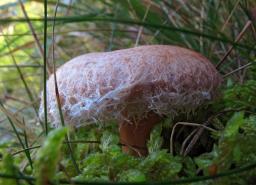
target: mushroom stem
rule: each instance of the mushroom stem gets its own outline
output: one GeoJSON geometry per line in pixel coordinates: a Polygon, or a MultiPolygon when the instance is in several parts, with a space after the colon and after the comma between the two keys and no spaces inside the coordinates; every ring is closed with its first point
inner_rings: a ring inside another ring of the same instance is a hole
{"type": "Polygon", "coordinates": [[[123,121],[120,125],[119,129],[120,137],[120,142],[125,145],[123,146],[122,147],[123,152],[127,153],[134,156],[145,156],[148,154],[147,145],[147,141],[148,141],[150,137],[150,133],[154,126],[161,120],[160,116],[154,113],[151,113],[145,118],[139,121],[140,122],[132,123],[127,121],[123,121]]]}

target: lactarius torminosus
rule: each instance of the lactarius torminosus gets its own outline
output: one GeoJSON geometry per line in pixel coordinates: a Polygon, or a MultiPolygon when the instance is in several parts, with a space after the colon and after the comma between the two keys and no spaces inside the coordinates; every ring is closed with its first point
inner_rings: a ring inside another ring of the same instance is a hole
{"type": "MultiPolygon", "coordinates": [[[[65,119],[65,123],[80,126],[95,122],[107,122],[112,119],[119,121],[120,142],[126,145],[122,147],[124,151],[134,155],[138,152],[142,155],[147,155],[146,143],[150,135],[151,130],[164,116],[173,117],[182,113],[190,113],[206,102],[213,99],[216,95],[221,82],[221,76],[209,60],[200,54],[188,49],[175,46],[157,45],[150,45],[110,52],[96,53],[91,53],[74,58],[59,68],[56,73],[62,111],[65,119]],[[137,152],[131,150],[132,147],[137,148],[137,152]]],[[[49,119],[54,126],[60,125],[60,118],[55,94],[54,79],[52,75],[47,82],[47,87],[48,111],[49,119]]],[[[40,113],[43,115],[43,103],[41,103],[40,113]]]]}

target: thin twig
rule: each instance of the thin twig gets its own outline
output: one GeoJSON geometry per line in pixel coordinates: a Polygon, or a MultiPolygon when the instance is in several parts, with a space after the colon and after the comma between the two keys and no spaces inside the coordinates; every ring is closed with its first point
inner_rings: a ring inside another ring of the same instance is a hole
{"type": "MultiPolygon", "coordinates": [[[[102,182],[92,182],[77,180],[73,180],[59,179],[58,183],[62,184],[66,184],[71,185],[69,184],[76,185],[107,185],[105,184],[114,185],[146,185],[150,184],[159,185],[164,185],[192,183],[209,180],[213,180],[218,178],[230,176],[236,174],[240,174],[243,172],[255,169],[256,167],[256,161],[253,161],[249,163],[240,167],[235,168],[221,173],[217,173],[216,175],[202,176],[191,177],[187,178],[169,181],[159,182],[134,182],[130,183],[124,182],[117,182],[113,183],[109,182],[110,183],[102,182]]],[[[23,176],[19,175],[11,175],[0,173],[0,178],[11,179],[18,179],[36,181],[35,177],[26,175],[23,176]]],[[[55,183],[54,183],[52,184],[57,184],[55,183]]]]}
{"type": "MultiPolygon", "coordinates": [[[[101,142],[100,141],[96,141],[80,140],[68,140],[70,141],[65,141],[62,143],[67,144],[67,143],[74,144],[101,144],[101,142]]],[[[21,153],[27,150],[31,150],[36,149],[41,147],[41,145],[35,145],[37,146],[33,146],[25,148],[21,150],[19,150],[13,153],[12,155],[16,155],[21,153]]],[[[116,144],[119,146],[126,146],[131,148],[132,149],[146,149],[145,147],[141,147],[132,145],[127,145],[119,142],[119,143],[116,144]]]]}

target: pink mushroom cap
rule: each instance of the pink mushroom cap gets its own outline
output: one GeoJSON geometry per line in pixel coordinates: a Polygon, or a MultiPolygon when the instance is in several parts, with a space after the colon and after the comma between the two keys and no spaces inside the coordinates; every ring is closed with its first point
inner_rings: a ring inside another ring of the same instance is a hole
{"type": "MultiPolygon", "coordinates": [[[[56,72],[58,88],[60,93],[61,106],[64,117],[65,123],[73,125],[77,127],[97,122],[106,122],[114,120],[120,121],[125,120],[132,123],[138,122],[146,117],[152,112],[160,116],[165,116],[174,117],[181,113],[191,113],[206,102],[213,99],[218,93],[218,88],[221,84],[222,78],[211,62],[206,58],[200,54],[191,50],[175,46],[159,45],[150,45],[108,52],[92,53],[79,56],[69,61],[60,67],[56,72]]],[[[60,118],[55,94],[54,79],[52,74],[47,82],[47,105],[49,120],[55,128],[60,124],[60,118]]],[[[40,116],[43,117],[43,100],[40,107],[40,116]]]]}

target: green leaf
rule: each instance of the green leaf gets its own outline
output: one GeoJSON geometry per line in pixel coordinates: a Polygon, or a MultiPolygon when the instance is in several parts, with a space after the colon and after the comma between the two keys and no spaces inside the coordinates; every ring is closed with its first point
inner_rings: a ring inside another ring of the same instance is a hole
{"type": "Polygon", "coordinates": [[[161,136],[162,126],[160,123],[159,125],[155,126],[150,135],[150,139],[147,144],[148,149],[149,153],[151,153],[159,151],[161,148],[163,140],[161,136]]]}
{"type": "Polygon", "coordinates": [[[239,113],[235,113],[233,116],[228,122],[224,131],[224,138],[228,138],[233,137],[237,134],[238,134],[239,128],[244,122],[244,113],[242,112],[237,112],[239,113]]]}
{"type": "Polygon", "coordinates": [[[160,181],[167,180],[174,177],[181,171],[182,167],[182,165],[179,157],[174,157],[166,152],[165,150],[160,150],[162,151],[154,152],[152,153],[148,156],[140,163],[138,168],[143,171],[147,175],[147,179],[149,179],[155,181],[160,181]]]}
{"type": "MultiPolygon", "coordinates": [[[[4,154],[3,161],[2,167],[1,165],[0,168],[2,172],[3,173],[9,175],[18,176],[17,171],[14,165],[14,160],[12,156],[7,151],[5,156],[4,154]]],[[[15,179],[0,179],[0,184],[7,185],[17,185],[17,180],[15,179]]]]}
{"type": "Polygon", "coordinates": [[[183,159],[182,160],[184,164],[183,166],[185,167],[183,169],[186,174],[191,177],[191,176],[195,176],[197,175],[196,170],[197,172],[197,167],[195,162],[194,161],[191,157],[186,157],[183,159]]]}
{"type": "Polygon", "coordinates": [[[144,182],[146,181],[146,177],[144,173],[142,171],[135,169],[128,169],[130,170],[126,171],[123,172],[118,175],[119,177],[119,181],[128,182],[144,182]]]}
{"type": "Polygon", "coordinates": [[[78,176],[77,176],[73,179],[80,180],[99,181],[108,181],[109,179],[109,162],[111,159],[109,155],[101,153],[95,153],[88,156],[83,163],[83,169],[82,173],[78,176]]]}
{"type": "Polygon", "coordinates": [[[214,144],[213,150],[209,153],[205,153],[201,155],[200,156],[195,158],[195,162],[198,166],[201,169],[205,169],[207,168],[215,162],[215,158],[216,160],[218,157],[218,152],[219,154],[218,147],[215,145],[214,144]]]}
{"type": "Polygon", "coordinates": [[[113,154],[116,153],[120,153],[121,151],[120,147],[118,145],[119,140],[118,136],[113,134],[113,133],[107,131],[105,132],[104,132],[102,137],[101,138],[101,143],[100,148],[101,148],[103,152],[112,152],[113,154]]]}
{"type": "Polygon", "coordinates": [[[242,156],[241,149],[239,145],[236,145],[233,150],[233,156],[235,161],[238,162],[239,162],[242,156]]]}
{"type": "Polygon", "coordinates": [[[40,149],[37,154],[37,157],[35,161],[36,179],[36,184],[39,185],[43,185],[47,184],[54,179],[55,173],[56,175],[57,164],[58,164],[61,151],[61,146],[67,132],[67,128],[59,128],[50,132],[43,145],[40,149]]]}

